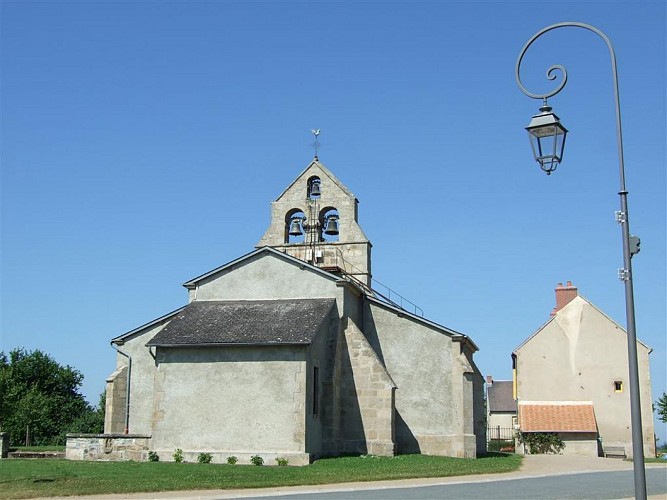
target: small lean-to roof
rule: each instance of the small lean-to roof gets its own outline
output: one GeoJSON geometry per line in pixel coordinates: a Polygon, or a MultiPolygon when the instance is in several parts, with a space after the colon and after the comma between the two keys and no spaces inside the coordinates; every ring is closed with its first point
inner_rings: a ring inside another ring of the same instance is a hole
{"type": "Polygon", "coordinates": [[[593,403],[589,401],[554,401],[550,402],[522,401],[519,405],[519,427],[522,432],[597,432],[597,428],[593,403]]]}
{"type": "Polygon", "coordinates": [[[140,326],[132,330],[112,339],[110,343],[121,345],[126,341],[130,340],[134,336],[142,333],[149,329],[161,324],[162,323],[168,321],[178,313],[183,310],[185,306],[184,306],[158,318],[150,322],[140,326]]]}
{"type": "Polygon", "coordinates": [[[311,343],[334,305],[335,299],[300,299],[296,300],[215,301],[193,301],[184,308],[161,330],[148,342],[146,346],[168,346],[255,345],[307,345],[311,343]]]}
{"type": "Polygon", "coordinates": [[[487,401],[490,412],[512,412],[516,413],[517,409],[517,402],[513,398],[513,381],[495,381],[487,387],[487,401]]]}

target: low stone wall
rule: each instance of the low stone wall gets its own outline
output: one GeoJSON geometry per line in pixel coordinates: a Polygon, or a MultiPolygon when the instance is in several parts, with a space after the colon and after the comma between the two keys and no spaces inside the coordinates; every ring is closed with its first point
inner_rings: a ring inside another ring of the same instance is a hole
{"type": "MultiPolygon", "coordinates": [[[[151,442],[151,435],[127,434],[67,434],[67,441],[65,458],[69,460],[104,461],[147,461],[151,442]]],[[[251,457],[256,454],[262,457],[266,466],[277,465],[277,458],[286,459],[289,465],[301,466],[310,464],[310,455],[306,453],[283,453],[271,452],[261,453],[208,451],[212,457],[212,463],[227,463],[228,457],[235,456],[239,464],[251,464],[251,457]]],[[[203,451],[183,450],[183,461],[188,462],[197,462],[199,455],[203,451]]],[[[173,454],[175,450],[154,450],[160,461],[168,462],[173,460],[173,454]]]]}
{"type": "Polygon", "coordinates": [[[128,461],[130,460],[141,461],[147,460],[148,453],[151,436],[147,435],[129,434],[67,434],[66,459],[73,460],[128,461]]]}
{"type": "Polygon", "coordinates": [[[8,457],[9,447],[9,433],[5,432],[0,432],[0,458],[6,458],[8,457]]]}

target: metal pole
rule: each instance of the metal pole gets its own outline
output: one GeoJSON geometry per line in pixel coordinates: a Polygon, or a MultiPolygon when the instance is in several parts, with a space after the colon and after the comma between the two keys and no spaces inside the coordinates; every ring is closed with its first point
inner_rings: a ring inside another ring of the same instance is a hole
{"type": "Polygon", "coordinates": [[[641,409],[639,375],[638,370],[636,329],[630,243],[629,218],[625,178],[620,105],[617,69],[615,53],[610,40],[602,31],[588,24],[576,22],[564,22],[548,26],[537,33],[528,41],[521,52],[516,64],[515,75],[517,84],[523,93],[532,98],[543,99],[555,95],[563,89],[567,81],[567,73],[564,67],[560,65],[551,66],[547,72],[547,77],[551,80],[555,79],[554,71],[562,72],[563,79],[556,90],[546,94],[534,94],[527,91],[521,82],[519,73],[522,59],[529,46],[540,36],[552,30],[563,27],[571,27],[582,28],[593,32],[602,38],[608,47],[611,59],[616,112],[616,121],[620,186],[619,194],[620,198],[620,212],[617,220],[621,224],[624,267],[619,273],[619,277],[624,281],[626,309],[630,396],[635,499],[646,500],[646,486],[641,409]]]}

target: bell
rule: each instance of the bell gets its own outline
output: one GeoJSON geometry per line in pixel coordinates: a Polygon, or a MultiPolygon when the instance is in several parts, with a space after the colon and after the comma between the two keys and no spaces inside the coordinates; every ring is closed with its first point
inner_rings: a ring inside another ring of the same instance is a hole
{"type": "Polygon", "coordinates": [[[288,233],[290,236],[299,236],[303,234],[301,227],[300,219],[296,218],[292,218],[294,219],[291,219],[290,225],[288,233]]]}
{"type": "Polygon", "coordinates": [[[312,182],[310,186],[310,196],[313,197],[317,197],[321,196],[320,186],[320,182],[312,182]]]}
{"type": "Polygon", "coordinates": [[[328,235],[339,235],[338,218],[336,215],[330,215],[327,218],[326,230],[323,232],[328,235]]]}

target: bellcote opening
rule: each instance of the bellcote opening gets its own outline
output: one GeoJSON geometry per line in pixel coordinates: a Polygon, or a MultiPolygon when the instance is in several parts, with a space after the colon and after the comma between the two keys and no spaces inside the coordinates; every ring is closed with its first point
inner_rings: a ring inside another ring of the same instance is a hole
{"type": "Polygon", "coordinates": [[[288,244],[303,243],[305,240],[305,232],[303,226],[303,222],[305,218],[305,214],[299,209],[292,209],[287,214],[285,218],[285,234],[284,241],[288,244]]]}
{"type": "Polygon", "coordinates": [[[326,207],[320,211],[320,222],[322,230],[320,237],[321,241],[328,242],[339,241],[339,215],[337,210],[332,207],[326,207]]]}
{"type": "Polygon", "coordinates": [[[321,181],[319,177],[315,176],[309,178],[307,184],[307,199],[319,199],[321,196],[321,181]]]}

